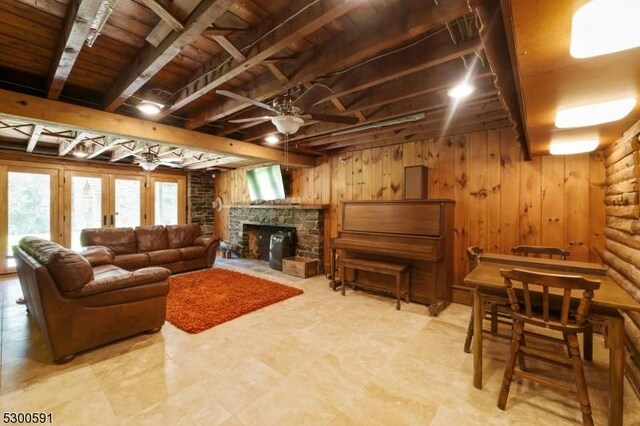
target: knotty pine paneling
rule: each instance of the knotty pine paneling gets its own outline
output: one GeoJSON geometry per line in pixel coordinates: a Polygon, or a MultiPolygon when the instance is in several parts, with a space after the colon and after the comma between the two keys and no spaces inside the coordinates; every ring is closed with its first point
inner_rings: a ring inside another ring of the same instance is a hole
{"type": "MultiPolygon", "coordinates": [[[[362,150],[332,156],[313,169],[302,169],[293,171],[291,203],[331,204],[328,216],[330,222],[325,225],[325,242],[336,236],[341,222],[339,205],[340,201],[402,199],[404,167],[423,164],[429,168],[429,198],[451,198],[456,201],[455,212],[454,271],[455,283],[461,284],[468,268],[465,250],[469,245],[480,245],[488,252],[509,253],[512,246],[522,244],[557,246],[571,250],[570,260],[598,261],[597,251],[604,249],[604,169],[602,152],[564,157],[538,157],[529,162],[522,161],[519,148],[510,127],[450,137],[362,150]]],[[[226,204],[249,203],[244,169],[219,173],[213,183],[226,204]]],[[[217,234],[227,237],[225,212],[216,216],[217,234]]],[[[327,246],[325,264],[329,262],[327,246]]]]}

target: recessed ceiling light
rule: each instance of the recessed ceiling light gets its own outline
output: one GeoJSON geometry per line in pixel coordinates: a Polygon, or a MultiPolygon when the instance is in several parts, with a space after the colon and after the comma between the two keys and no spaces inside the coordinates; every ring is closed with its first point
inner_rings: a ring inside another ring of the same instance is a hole
{"type": "Polygon", "coordinates": [[[551,142],[550,151],[550,155],[566,155],[584,153],[593,151],[597,148],[599,144],[599,140],[594,138],[595,139],[571,140],[563,140],[555,141],[551,142]]]}
{"type": "Polygon", "coordinates": [[[276,136],[274,135],[270,135],[266,137],[265,140],[267,143],[274,144],[278,142],[279,140],[280,139],[276,136]]]}
{"type": "Polygon", "coordinates": [[[637,21],[640,16],[640,0],[593,0],[583,6],[574,13],[572,21],[572,29],[570,51],[571,56],[575,58],[587,58],[625,50],[640,46],[640,26],[637,21]]]}
{"type": "Polygon", "coordinates": [[[457,99],[463,98],[469,95],[474,92],[475,88],[470,84],[466,82],[457,85],[450,89],[447,93],[448,96],[457,99]]]}
{"type": "Polygon", "coordinates": [[[145,100],[143,100],[135,107],[145,114],[149,115],[153,115],[157,114],[161,111],[164,106],[163,104],[158,103],[145,100]]]}
{"type": "Polygon", "coordinates": [[[616,100],[564,109],[558,111],[556,115],[555,124],[557,128],[571,128],[591,126],[616,121],[622,119],[632,111],[636,104],[636,98],[625,98],[616,100]]]}

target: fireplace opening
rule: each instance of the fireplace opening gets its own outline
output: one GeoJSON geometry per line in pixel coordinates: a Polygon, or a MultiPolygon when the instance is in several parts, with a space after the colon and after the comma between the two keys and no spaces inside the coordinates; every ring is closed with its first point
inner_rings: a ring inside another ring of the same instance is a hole
{"type": "Polygon", "coordinates": [[[243,224],[243,233],[246,239],[246,243],[244,246],[244,250],[243,257],[262,260],[269,261],[270,240],[272,235],[278,232],[284,232],[288,233],[291,239],[293,248],[295,247],[296,241],[296,230],[292,227],[288,227],[264,225],[243,224]]]}

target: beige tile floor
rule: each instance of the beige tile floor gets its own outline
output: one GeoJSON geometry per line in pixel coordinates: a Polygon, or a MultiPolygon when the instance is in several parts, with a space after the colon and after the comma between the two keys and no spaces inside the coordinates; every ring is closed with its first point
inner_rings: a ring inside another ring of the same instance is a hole
{"type": "MultiPolygon", "coordinates": [[[[555,425],[580,423],[579,405],[565,396],[529,383],[514,383],[506,412],[495,408],[507,346],[502,342],[485,339],[485,388],[479,391],[471,385],[472,357],[462,351],[470,308],[453,304],[437,318],[429,317],[425,307],[417,304],[404,305],[400,313],[394,309],[394,300],[362,292],[350,292],[344,297],[330,290],[324,277],[301,280],[269,269],[265,262],[238,260],[217,261],[216,267],[239,269],[304,289],[303,294],[192,336],[167,323],[159,334],[138,336],[82,354],[69,364],[55,366],[38,330],[25,314],[24,307],[13,302],[21,294],[16,278],[0,280],[2,348],[1,353],[0,411],[29,411],[52,412],[55,424],[120,424],[293,425],[470,425],[480,424],[555,425]]],[[[586,369],[596,424],[606,424],[607,391],[607,354],[601,339],[596,338],[594,360],[586,369]]],[[[625,424],[640,424],[640,403],[627,383],[625,387],[625,424]]],[[[529,368],[545,368],[530,361],[529,368]]]]}

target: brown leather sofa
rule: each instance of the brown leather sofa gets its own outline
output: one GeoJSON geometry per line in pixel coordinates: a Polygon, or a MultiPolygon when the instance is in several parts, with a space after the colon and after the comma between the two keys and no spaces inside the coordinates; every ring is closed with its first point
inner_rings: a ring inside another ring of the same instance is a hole
{"type": "Polygon", "coordinates": [[[161,266],[167,268],[173,273],[212,267],[218,247],[220,243],[220,238],[210,235],[203,235],[199,224],[186,224],[188,225],[148,226],[140,226],[135,228],[100,228],[82,229],[80,238],[83,247],[91,247],[100,246],[108,248],[114,256],[114,264],[124,269],[133,270],[150,266],[161,266]]]}
{"type": "Polygon", "coordinates": [[[13,250],[17,263],[17,272],[29,313],[36,322],[51,350],[56,363],[68,362],[79,352],[143,332],[154,332],[160,330],[165,321],[169,271],[165,268],[151,267],[130,272],[113,265],[113,257],[109,251],[103,248],[94,248],[86,253],[86,257],[52,242],[34,237],[24,237],[13,250]]]}

